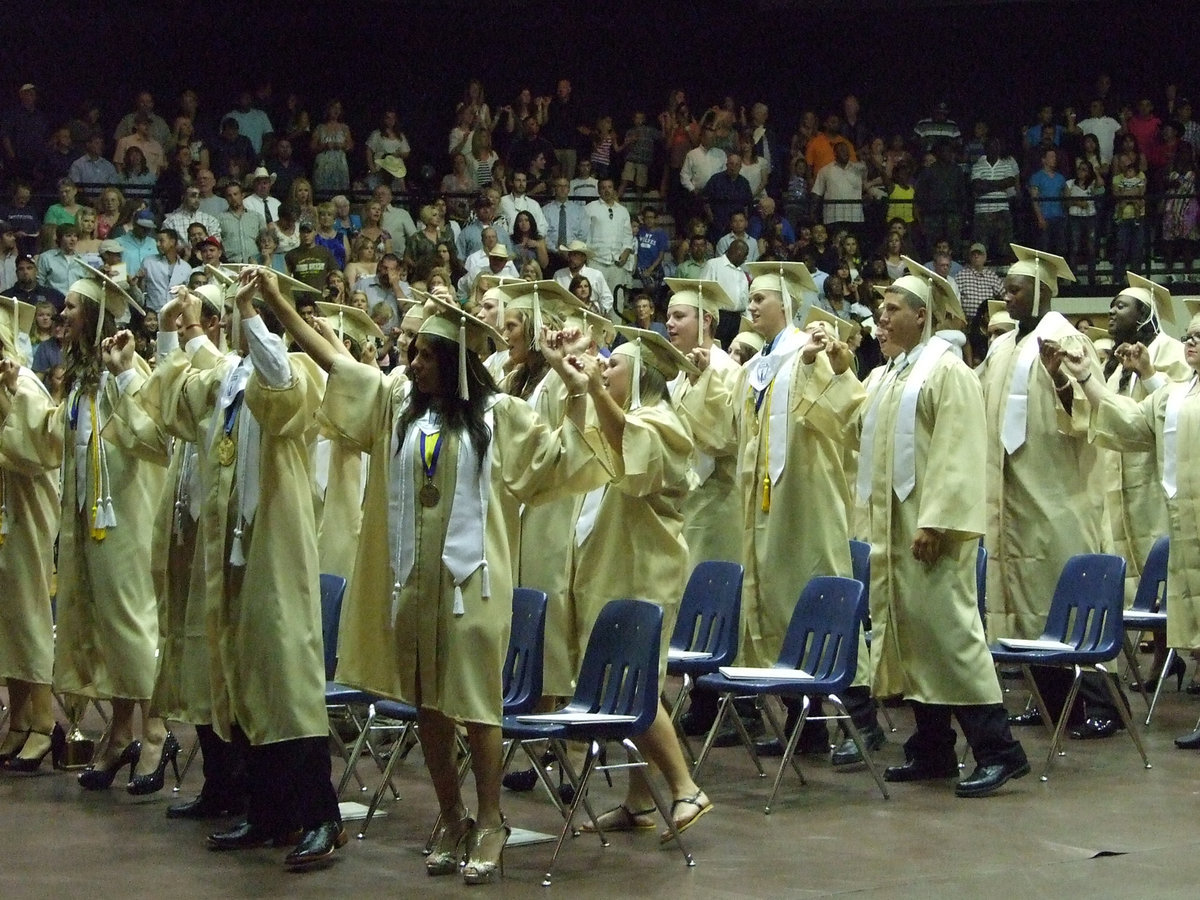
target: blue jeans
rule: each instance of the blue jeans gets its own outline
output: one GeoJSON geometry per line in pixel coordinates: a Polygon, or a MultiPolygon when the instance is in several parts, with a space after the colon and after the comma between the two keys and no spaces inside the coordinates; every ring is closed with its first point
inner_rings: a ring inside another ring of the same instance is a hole
{"type": "Polygon", "coordinates": [[[1077,275],[1086,264],[1089,282],[1094,282],[1096,258],[1096,228],[1097,216],[1068,216],[1069,242],[1069,263],[1077,275]]]}
{"type": "Polygon", "coordinates": [[[1126,271],[1128,267],[1140,268],[1144,255],[1144,228],[1142,219],[1127,219],[1116,221],[1112,252],[1113,279],[1115,284],[1124,284],[1126,277],[1126,271]]]}

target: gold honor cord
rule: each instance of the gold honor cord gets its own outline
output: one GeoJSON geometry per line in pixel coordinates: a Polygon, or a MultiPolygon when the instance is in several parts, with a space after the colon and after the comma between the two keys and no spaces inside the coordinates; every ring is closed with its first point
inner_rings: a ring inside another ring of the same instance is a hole
{"type": "Polygon", "coordinates": [[[93,527],[91,531],[91,537],[97,542],[105,540],[107,529],[100,524],[100,517],[103,488],[101,482],[102,471],[100,453],[100,443],[101,439],[98,428],[97,396],[93,394],[90,403],[90,407],[92,428],[90,457],[95,495],[95,501],[92,508],[93,527]]]}
{"type": "Polygon", "coordinates": [[[761,509],[765,513],[769,513],[771,504],[771,480],[769,468],[770,448],[769,442],[770,432],[770,412],[771,402],[774,386],[773,380],[767,389],[767,393],[761,406],[761,414],[765,420],[762,431],[763,436],[760,445],[764,448],[763,455],[765,472],[763,481],[761,509]]]}

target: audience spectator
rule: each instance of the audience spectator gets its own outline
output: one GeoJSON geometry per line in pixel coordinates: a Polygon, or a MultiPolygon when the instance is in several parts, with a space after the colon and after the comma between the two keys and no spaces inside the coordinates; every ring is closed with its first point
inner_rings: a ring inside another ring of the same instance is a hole
{"type": "Polygon", "coordinates": [[[1067,219],[1063,201],[1067,180],[1057,169],[1058,151],[1052,148],[1042,150],[1042,168],[1030,177],[1028,187],[1033,206],[1034,216],[1040,233],[1038,237],[1038,248],[1065,257],[1067,250],[1067,237],[1066,233],[1067,219]]]}
{"type": "Polygon", "coordinates": [[[641,210],[635,238],[636,246],[636,276],[644,288],[654,290],[661,285],[664,274],[663,264],[669,255],[670,241],[665,231],[658,227],[658,211],[653,207],[647,206],[641,210]]]}
{"type": "Polygon", "coordinates": [[[724,254],[733,242],[740,240],[746,244],[746,256],[743,262],[756,262],[759,256],[758,240],[748,233],[749,221],[747,214],[742,211],[737,211],[730,216],[730,231],[722,236],[716,243],[715,250],[717,254],[724,254]]]}
{"type": "Polygon", "coordinates": [[[134,110],[125,115],[119,122],[114,132],[114,140],[118,142],[136,132],[139,117],[145,119],[149,127],[148,136],[164,148],[169,143],[172,132],[165,120],[155,112],[153,95],[148,91],[142,90],[136,96],[134,110]]]}
{"type": "Polygon", "coordinates": [[[385,179],[386,173],[381,174],[379,163],[384,156],[393,156],[406,161],[411,154],[411,147],[405,133],[399,128],[397,114],[395,108],[388,108],[384,112],[376,129],[369,134],[365,143],[364,151],[367,168],[367,184],[372,188],[385,179]]]}
{"type": "Polygon", "coordinates": [[[553,145],[555,157],[559,164],[561,174],[570,179],[575,175],[580,137],[585,127],[576,102],[572,98],[573,89],[571,81],[561,77],[557,82],[555,94],[545,106],[545,122],[544,133],[547,140],[553,145]]]}
{"type": "Polygon", "coordinates": [[[324,121],[313,130],[310,147],[314,154],[313,185],[317,191],[324,193],[335,193],[347,191],[350,186],[348,155],[354,148],[354,142],[348,125],[342,121],[343,107],[339,100],[333,99],[326,105],[324,121]]]}
{"type": "Polygon", "coordinates": [[[231,178],[239,180],[252,170],[257,159],[253,146],[249,140],[240,133],[240,128],[236,119],[226,116],[221,123],[220,133],[213,139],[210,156],[212,172],[219,178],[231,178]]]}
{"type": "Polygon", "coordinates": [[[157,253],[158,249],[154,236],[156,224],[153,214],[148,210],[144,209],[135,213],[129,228],[116,238],[122,249],[123,259],[128,273],[135,274],[141,270],[145,259],[157,253]]]}
{"type": "Polygon", "coordinates": [[[1144,251],[1144,219],[1146,212],[1146,199],[1147,180],[1137,152],[1125,150],[1114,159],[1114,172],[1112,180],[1112,190],[1114,210],[1114,240],[1110,256],[1113,268],[1113,281],[1118,284],[1125,283],[1125,275],[1128,268],[1140,269],[1144,251]]]}
{"type": "Polygon", "coordinates": [[[79,211],[82,207],[77,201],[78,194],[76,185],[68,178],[62,178],[57,183],[57,194],[58,202],[48,208],[43,218],[43,224],[48,226],[49,236],[53,239],[55,227],[62,225],[74,224],[79,211]]]}
{"type": "Polygon", "coordinates": [[[37,207],[32,204],[32,190],[27,182],[17,179],[12,182],[9,202],[0,206],[0,219],[4,220],[16,229],[18,250],[23,254],[34,254],[37,250],[37,242],[40,234],[42,217],[37,207]]]}
{"type": "Polygon", "coordinates": [[[1036,147],[1043,142],[1043,134],[1049,133],[1051,143],[1055,146],[1059,146],[1062,142],[1062,126],[1054,124],[1054,109],[1052,104],[1044,104],[1038,107],[1037,118],[1035,124],[1024,129],[1024,145],[1027,149],[1036,147]]]}
{"type": "Polygon", "coordinates": [[[959,141],[961,137],[961,132],[956,122],[948,117],[948,105],[944,101],[936,104],[931,113],[930,117],[919,120],[914,127],[913,132],[922,151],[929,151],[937,139],[945,139],[954,143],[959,141]]]}
{"type": "Polygon", "coordinates": [[[278,220],[281,201],[271,195],[271,190],[275,182],[275,178],[264,166],[259,166],[248,178],[252,192],[243,198],[246,208],[262,217],[266,225],[278,220]]]}
{"type": "Polygon", "coordinates": [[[962,171],[954,161],[954,150],[950,141],[943,139],[934,142],[933,149],[936,159],[933,164],[923,169],[915,183],[916,212],[921,223],[927,245],[931,246],[944,238],[949,240],[951,248],[961,251],[962,223],[967,199],[966,186],[962,171]]]}
{"type": "Polygon", "coordinates": [[[831,113],[826,116],[821,129],[809,140],[803,153],[810,172],[817,177],[822,169],[835,162],[837,157],[836,150],[837,146],[845,146],[848,151],[847,160],[852,161],[857,160],[856,149],[841,133],[841,121],[837,113],[831,113]]]}
{"type": "Polygon", "coordinates": [[[1117,120],[1106,114],[1104,101],[1100,99],[1093,99],[1089,105],[1089,117],[1079,122],[1079,127],[1084,133],[1093,135],[1097,141],[1100,159],[1106,165],[1110,164],[1114,153],[1114,139],[1121,126],[1117,120]]]}
{"type": "Polygon", "coordinates": [[[1013,238],[1013,220],[1009,200],[1010,192],[1015,190],[1018,183],[1019,170],[1014,159],[1003,152],[1003,147],[999,138],[993,137],[988,140],[985,156],[980,158],[973,167],[971,175],[971,185],[975,200],[973,231],[973,240],[986,245],[990,258],[999,258],[1007,253],[1013,238]]]}
{"type": "Polygon", "coordinates": [[[174,286],[187,284],[192,268],[179,254],[177,233],[174,228],[165,224],[157,228],[156,241],[158,253],[144,259],[141,268],[131,280],[136,294],[141,294],[141,304],[144,309],[158,311],[170,300],[170,291],[174,286]]]}
{"type": "MultiPolygon", "coordinates": [[[[301,177],[294,180],[289,189],[287,202],[295,209],[296,218],[300,221],[308,221],[315,224],[316,213],[313,184],[305,178],[301,177]]],[[[387,198],[390,203],[390,189],[388,189],[387,198]]],[[[387,211],[387,204],[384,204],[385,216],[387,211]]]]}
{"type": "Polygon", "coordinates": [[[188,228],[193,222],[203,225],[209,235],[221,239],[221,227],[218,218],[202,211],[199,207],[200,195],[199,188],[194,186],[186,188],[180,206],[165,216],[162,226],[173,228],[180,241],[186,241],[188,236],[188,228]]]}
{"type": "Polygon", "coordinates": [[[565,175],[557,175],[553,182],[553,200],[545,205],[542,210],[546,226],[545,231],[548,247],[554,251],[574,241],[586,241],[588,237],[588,219],[581,205],[569,199],[570,189],[570,182],[565,175]]]}
{"type": "Polygon", "coordinates": [[[263,216],[246,205],[241,185],[235,182],[230,182],[225,189],[227,209],[218,216],[219,231],[228,261],[236,263],[251,263],[258,250],[258,237],[266,228],[266,222],[263,216]]]}
{"type": "Polygon", "coordinates": [[[553,279],[576,295],[576,279],[583,278],[588,284],[589,297],[583,299],[594,312],[610,317],[614,314],[613,295],[601,271],[587,265],[590,255],[589,246],[580,240],[567,245],[566,250],[567,265],[554,273],[553,279]]]}
{"type": "Polygon", "coordinates": [[[1095,171],[1092,163],[1081,157],[1075,161],[1075,177],[1066,182],[1065,193],[1067,204],[1069,263],[1073,271],[1078,274],[1086,270],[1089,284],[1095,282],[1097,250],[1097,228],[1098,214],[1097,199],[1105,194],[1104,182],[1095,171]]]}
{"type": "Polygon", "coordinates": [[[822,220],[830,231],[845,229],[855,234],[861,228],[864,218],[862,201],[864,193],[861,164],[851,162],[852,149],[845,140],[834,143],[834,162],[817,171],[812,192],[821,213],[822,220]]]}
{"type": "Polygon", "coordinates": [[[36,85],[27,82],[18,89],[18,105],[6,111],[0,121],[0,145],[3,149],[5,165],[13,176],[28,181],[38,181],[41,157],[50,134],[49,120],[38,107],[36,85]]]}
{"type": "Polygon", "coordinates": [[[967,265],[962,267],[952,278],[957,286],[961,302],[968,321],[972,321],[980,307],[1001,295],[1004,283],[995,271],[987,267],[987,249],[985,245],[977,242],[971,245],[967,257],[967,265]]]}
{"type": "Polygon", "coordinates": [[[532,259],[545,269],[549,264],[549,259],[546,240],[538,228],[536,220],[528,210],[520,210],[513,219],[513,228],[511,236],[516,256],[516,264],[520,265],[532,259]]]}
{"type": "Polygon", "coordinates": [[[289,274],[311,287],[323,289],[327,274],[337,269],[336,260],[328,248],[317,244],[315,224],[303,220],[299,225],[300,243],[297,248],[284,255],[289,274]]]}
{"type": "Polygon", "coordinates": [[[288,137],[281,137],[276,142],[274,148],[274,156],[268,164],[269,172],[273,179],[272,190],[279,196],[289,196],[294,184],[297,180],[306,177],[306,169],[293,157],[294,145],[288,137]]]}
{"type": "Polygon", "coordinates": [[[94,132],[87,139],[85,152],[71,163],[67,175],[75,184],[94,185],[110,185],[117,181],[116,167],[103,156],[104,138],[100,132],[94,132]]]}
{"type": "Polygon", "coordinates": [[[629,285],[634,264],[635,242],[631,218],[627,209],[618,201],[614,177],[606,176],[599,180],[599,198],[587,204],[584,209],[588,224],[588,235],[587,244],[590,249],[594,266],[602,272],[607,285],[614,295],[629,285]]]}
{"type": "Polygon", "coordinates": [[[712,176],[726,167],[726,153],[713,145],[716,134],[716,128],[711,116],[706,116],[700,126],[699,145],[690,150],[684,159],[680,173],[680,181],[685,190],[695,198],[695,208],[699,208],[699,197],[712,176]]]}
{"type": "Polygon", "coordinates": [[[515,171],[512,177],[511,191],[501,198],[498,210],[515,234],[516,213],[525,211],[533,218],[538,234],[546,234],[548,230],[547,221],[538,202],[527,195],[527,174],[523,171],[515,171]]]}
{"type": "Polygon", "coordinates": [[[706,217],[709,223],[709,236],[714,241],[730,227],[730,219],[733,214],[739,212],[747,214],[754,198],[750,183],[741,173],[742,163],[739,153],[729,153],[726,158],[724,169],[713,174],[700,192],[704,200],[706,217]]]}
{"type": "Polygon", "coordinates": [[[135,114],[133,121],[133,131],[117,141],[114,153],[114,162],[119,164],[125,161],[127,152],[130,148],[136,148],[141,151],[148,169],[157,176],[166,166],[164,145],[151,136],[151,118],[147,114],[140,112],[135,114]]]}
{"type": "Polygon", "coordinates": [[[1200,206],[1197,199],[1195,152],[1190,143],[1181,143],[1174,153],[1165,181],[1166,196],[1163,202],[1161,234],[1163,243],[1164,261],[1168,273],[1173,272],[1176,261],[1182,261],[1184,275],[1191,275],[1197,242],[1200,238],[1200,206]]]}
{"type": "Polygon", "coordinates": [[[576,176],[571,180],[570,189],[570,196],[581,206],[599,197],[598,180],[593,173],[591,157],[584,157],[577,160],[576,167],[576,176]]]}
{"type": "Polygon", "coordinates": [[[234,119],[238,124],[240,134],[248,139],[257,157],[262,155],[265,141],[273,134],[274,129],[266,112],[254,106],[254,97],[252,91],[244,90],[239,95],[237,108],[225,114],[226,119],[234,119]]]}

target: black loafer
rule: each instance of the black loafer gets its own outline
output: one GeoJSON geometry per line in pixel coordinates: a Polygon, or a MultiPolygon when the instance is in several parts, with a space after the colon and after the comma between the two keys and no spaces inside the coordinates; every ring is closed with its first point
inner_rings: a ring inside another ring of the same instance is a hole
{"type": "Polygon", "coordinates": [[[513,792],[527,792],[533,790],[539,781],[536,771],[532,768],[524,770],[513,771],[505,774],[502,779],[503,787],[513,792]]]}
{"type": "Polygon", "coordinates": [[[1036,707],[1032,707],[1021,714],[1013,715],[1008,716],[1008,724],[1011,726],[1037,726],[1043,724],[1043,719],[1039,711],[1036,707]]]}
{"type": "Polygon", "coordinates": [[[1031,769],[1026,760],[1019,763],[982,765],[976,767],[972,774],[958,783],[955,792],[958,797],[969,798],[986,796],[994,792],[1011,779],[1019,778],[1030,773],[1031,769]]]}
{"type": "Polygon", "coordinates": [[[300,840],[292,851],[285,857],[284,865],[293,869],[305,867],[328,860],[333,854],[335,850],[345,845],[348,839],[341,822],[333,821],[323,823],[304,832],[300,840]]]}
{"type": "MultiPolygon", "coordinates": [[[[834,767],[856,765],[864,762],[862,755],[852,739],[846,738],[832,753],[831,762],[834,767]]],[[[872,752],[880,749],[886,742],[885,732],[877,724],[860,732],[862,738],[868,750],[872,752]]]]}
{"type": "Polygon", "coordinates": [[[711,729],[714,719],[714,715],[696,715],[689,711],[681,716],[679,723],[684,734],[689,737],[703,737],[711,729]]]}
{"type": "Polygon", "coordinates": [[[1070,737],[1074,739],[1083,740],[1099,739],[1109,737],[1124,729],[1123,723],[1116,719],[1089,717],[1079,726],[1070,730],[1070,737]]]}
{"type": "Polygon", "coordinates": [[[936,765],[919,761],[909,760],[901,765],[888,767],[883,773],[883,777],[886,782],[898,783],[931,780],[940,780],[957,776],[959,771],[956,763],[951,762],[945,765],[936,765]]]}
{"type": "Polygon", "coordinates": [[[202,794],[189,801],[169,806],[166,811],[166,817],[170,819],[180,819],[201,820],[215,818],[233,814],[239,811],[238,805],[208,798],[202,794]]]}
{"type": "Polygon", "coordinates": [[[302,836],[301,832],[278,832],[243,821],[228,831],[210,834],[207,839],[210,849],[221,851],[228,851],[277,846],[294,843],[302,836]]]}
{"type": "Polygon", "coordinates": [[[1193,750],[1200,749],[1200,729],[1199,729],[1187,735],[1174,740],[1175,745],[1180,749],[1193,750]]]}

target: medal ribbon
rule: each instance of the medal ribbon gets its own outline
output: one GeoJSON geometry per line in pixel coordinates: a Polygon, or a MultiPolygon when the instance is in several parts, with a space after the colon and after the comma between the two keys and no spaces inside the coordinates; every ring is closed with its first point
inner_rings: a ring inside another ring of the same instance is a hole
{"type": "Polygon", "coordinates": [[[236,421],[238,413],[243,402],[245,393],[244,389],[237,393],[234,399],[225,410],[223,424],[223,433],[225,437],[230,437],[236,421]]]}
{"type": "Polygon", "coordinates": [[[443,445],[444,433],[439,431],[434,433],[436,437],[432,448],[428,444],[428,439],[431,435],[422,432],[420,438],[420,447],[423,467],[427,482],[433,479],[443,445]]]}

